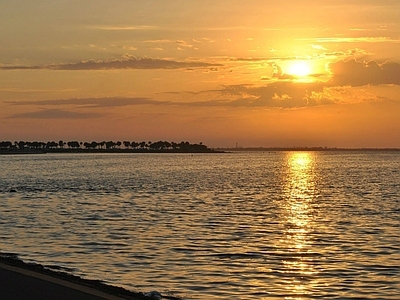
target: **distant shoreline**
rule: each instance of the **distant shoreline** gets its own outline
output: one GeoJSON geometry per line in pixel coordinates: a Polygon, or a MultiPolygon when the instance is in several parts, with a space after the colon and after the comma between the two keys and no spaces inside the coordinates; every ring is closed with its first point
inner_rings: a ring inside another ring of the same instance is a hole
{"type": "Polygon", "coordinates": [[[214,148],[218,151],[241,152],[248,152],[252,151],[257,152],[275,152],[296,151],[322,151],[320,152],[329,151],[400,151],[400,148],[339,148],[333,147],[335,148],[321,147],[264,147],[242,147],[238,148],[214,148]]]}
{"type": "Polygon", "coordinates": [[[40,142],[36,141],[32,142],[26,141],[13,142],[9,141],[0,141],[0,154],[32,154],[55,153],[210,153],[221,152],[208,147],[201,142],[197,144],[193,144],[183,141],[179,143],[163,141],[153,142],[139,142],[121,141],[85,142],[72,141],[66,142],[61,140],[58,142],[53,141],[45,142],[40,142]]]}
{"type": "Polygon", "coordinates": [[[209,149],[204,151],[176,150],[171,149],[161,150],[137,149],[40,149],[36,150],[28,150],[30,151],[22,150],[0,150],[0,155],[17,155],[21,154],[25,155],[30,154],[61,154],[65,153],[78,154],[93,153],[102,154],[100,153],[109,154],[137,153],[182,153],[182,154],[186,153],[190,154],[199,153],[222,153],[225,151],[219,150],[209,149]]]}
{"type": "Polygon", "coordinates": [[[148,149],[81,149],[83,148],[74,149],[67,148],[61,149],[48,149],[26,150],[20,150],[16,149],[10,150],[0,150],[0,155],[18,155],[41,154],[88,154],[92,153],[97,154],[119,154],[150,153],[181,154],[221,153],[234,152],[279,152],[302,151],[331,152],[358,152],[362,151],[373,152],[400,152],[400,148],[338,148],[316,147],[269,147],[265,148],[261,147],[245,147],[241,148],[208,148],[202,151],[191,150],[171,149],[156,150],[148,149]]]}

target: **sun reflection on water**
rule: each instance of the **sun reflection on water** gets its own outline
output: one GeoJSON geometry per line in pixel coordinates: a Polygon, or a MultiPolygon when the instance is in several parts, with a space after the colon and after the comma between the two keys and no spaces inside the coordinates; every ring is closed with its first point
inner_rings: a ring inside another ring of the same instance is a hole
{"type": "Polygon", "coordinates": [[[283,261],[285,277],[285,288],[287,292],[285,299],[303,299],[312,293],[316,271],[313,265],[313,252],[310,237],[313,225],[313,210],[312,203],[318,193],[316,185],[315,162],[315,154],[306,152],[294,152],[287,155],[287,168],[284,191],[285,199],[283,206],[284,234],[283,243],[284,250],[287,255],[283,261]]]}

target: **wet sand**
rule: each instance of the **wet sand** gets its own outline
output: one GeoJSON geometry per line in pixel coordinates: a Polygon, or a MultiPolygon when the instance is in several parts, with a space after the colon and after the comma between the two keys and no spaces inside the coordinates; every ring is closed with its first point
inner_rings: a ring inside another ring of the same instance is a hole
{"type": "Polygon", "coordinates": [[[32,300],[54,299],[63,300],[102,300],[106,299],[113,300],[119,300],[128,299],[135,300],[152,299],[145,296],[141,293],[132,292],[119,287],[109,286],[97,281],[83,279],[79,277],[62,272],[53,271],[45,268],[37,264],[27,264],[13,256],[8,256],[0,255],[0,293],[1,299],[10,300],[21,300],[19,299],[32,300]]]}
{"type": "Polygon", "coordinates": [[[0,263],[0,294],[2,299],[15,300],[25,299],[30,300],[52,299],[69,300],[75,299],[78,300],[97,300],[112,299],[119,300],[128,298],[121,298],[104,293],[91,288],[72,283],[46,275],[10,266],[0,263]]]}

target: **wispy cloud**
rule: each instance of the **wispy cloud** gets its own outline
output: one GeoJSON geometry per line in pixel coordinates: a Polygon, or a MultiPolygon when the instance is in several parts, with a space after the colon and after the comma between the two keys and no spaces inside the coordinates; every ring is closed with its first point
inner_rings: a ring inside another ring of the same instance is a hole
{"type": "Polygon", "coordinates": [[[169,31],[179,31],[183,32],[190,31],[190,32],[197,31],[208,31],[210,32],[219,31],[223,32],[228,31],[255,31],[253,30],[261,31],[265,31],[272,32],[276,31],[301,30],[312,30],[315,28],[309,27],[298,27],[295,29],[291,29],[287,27],[275,27],[253,26],[200,26],[202,27],[194,26],[167,26],[143,25],[90,25],[86,27],[93,30],[118,31],[131,31],[146,30],[169,31]]]}
{"type": "MultiPolygon", "coordinates": [[[[231,85],[223,86],[219,89],[203,91],[192,95],[198,97],[205,94],[211,100],[195,100],[181,101],[159,100],[148,98],[128,98],[120,97],[59,99],[35,101],[2,101],[6,104],[14,106],[37,106],[42,107],[47,106],[51,107],[58,106],[68,107],[75,109],[88,109],[109,107],[107,108],[129,106],[146,105],[186,107],[265,107],[288,108],[302,107],[328,104],[333,103],[332,99],[317,97],[311,98],[308,91],[312,91],[319,92],[323,91],[323,83],[318,83],[302,84],[287,82],[276,82],[265,86],[241,85],[231,85]]],[[[58,112],[68,114],[69,111],[49,110],[49,112],[37,112],[25,115],[28,117],[54,115],[58,112]]],[[[175,94],[178,92],[172,93],[168,94],[175,94]]]]}
{"type": "Polygon", "coordinates": [[[27,93],[31,94],[34,93],[46,93],[59,92],[57,93],[64,92],[73,92],[77,90],[75,89],[37,89],[19,88],[0,88],[0,92],[11,93],[22,93],[20,94],[27,93]]]}
{"type": "Polygon", "coordinates": [[[89,26],[90,29],[102,30],[113,31],[128,31],[147,30],[157,30],[160,28],[157,26],[144,25],[128,26],[114,26],[110,25],[108,26],[89,26]]]}
{"type": "MultiPolygon", "coordinates": [[[[178,50],[184,50],[189,49],[198,50],[198,48],[192,43],[201,43],[200,41],[194,40],[193,39],[189,42],[190,41],[180,40],[179,40],[159,39],[155,40],[147,40],[143,41],[143,43],[158,44],[158,45],[163,44],[168,44],[176,46],[178,50]]],[[[160,47],[156,47],[158,48],[150,48],[153,49],[160,49],[160,47]]]]}
{"type": "Polygon", "coordinates": [[[242,107],[253,107],[298,108],[310,106],[323,105],[334,103],[332,99],[321,98],[321,99],[313,101],[309,101],[309,95],[311,91],[321,92],[324,87],[324,83],[302,83],[302,84],[290,82],[276,82],[262,86],[244,85],[233,85],[225,86],[218,92],[229,98],[233,98],[230,103],[230,106],[242,107]]]}
{"type": "Polygon", "coordinates": [[[233,61],[252,62],[273,62],[279,60],[295,60],[299,58],[300,57],[290,56],[283,57],[276,56],[273,56],[269,57],[244,57],[232,58],[229,60],[233,61]]]}
{"type": "Polygon", "coordinates": [[[315,38],[295,39],[298,41],[310,41],[318,43],[399,43],[400,41],[399,39],[395,39],[388,37],[326,37],[324,38],[315,38]]]}
{"type": "Polygon", "coordinates": [[[328,49],[320,45],[314,44],[313,44],[310,46],[314,49],[319,50],[328,50],[328,49]]]}
{"type": "Polygon", "coordinates": [[[337,51],[335,52],[327,51],[320,54],[319,57],[323,58],[324,57],[328,57],[326,58],[332,57],[339,58],[341,57],[346,58],[358,56],[366,56],[373,55],[374,53],[366,51],[367,50],[357,48],[353,48],[346,51],[337,51]]]}
{"type": "Polygon", "coordinates": [[[112,97],[105,97],[101,98],[81,98],[61,99],[41,100],[11,101],[2,101],[6,104],[16,106],[34,105],[41,106],[70,106],[86,108],[116,107],[128,106],[137,105],[156,105],[169,104],[169,101],[160,101],[148,98],[139,98],[141,97],[134,98],[112,97]]]}
{"type": "MultiPolygon", "coordinates": [[[[47,100],[3,101],[3,103],[14,106],[61,107],[68,108],[72,110],[62,110],[57,109],[41,110],[36,112],[21,114],[17,117],[38,118],[50,118],[54,116],[76,118],[96,117],[98,115],[77,113],[70,111],[77,108],[85,109],[106,108],[145,105],[159,106],[194,107],[247,107],[294,108],[334,104],[338,103],[359,101],[377,101],[375,97],[356,95],[349,97],[347,93],[351,87],[382,85],[387,84],[400,85],[400,64],[395,62],[379,63],[375,61],[363,62],[353,59],[349,60],[341,60],[330,64],[331,79],[326,82],[321,81],[315,82],[296,82],[289,80],[281,80],[283,75],[276,64],[274,77],[279,79],[260,86],[248,84],[226,85],[216,89],[197,92],[190,92],[187,101],[164,100],[144,97],[118,97],[86,98],[54,99],[47,100]],[[204,101],[205,95],[209,100],[204,101]]],[[[168,94],[178,94],[182,92],[171,92],[168,94]]]]}
{"type": "Polygon", "coordinates": [[[6,118],[16,118],[39,119],[89,119],[102,117],[106,115],[105,113],[87,112],[75,112],[66,110],[58,109],[43,109],[38,111],[15,114],[6,118]]]}
{"type": "Polygon", "coordinates": [[[318,51],[310,56],[282,56],[274,55],[262,57],[243,57],[229,58],[230,61],[244,62],[255,63],[261,62],[268,63],[272,64],[278,61],[286,61],[304,59],[302,60],[319,59],[323,59],[327,58],[330,59],[334,58],[338,59],[340,58],[363,57],[375,54],[362,49],[358,48],[352,48],[347,50],[339,51],[331,51],[327,48],[321,45],[311,44],[311,48],[318,51]]]}
{"type": "Polygon", "coordinates": [[[173,43],[177,40],[161,39],[157,39],[153,40],[145,40],[141,42],[144,43],[155,43],[160,44],[169,43],[173,43]]]}
{"type": "Polygon", "coordinates": [[[0,67],[1,70],[38,70],[42,69],[53,70],[96,70],[119,69],[175,69],[196,68],[200,68],[222,66],[221,64],[211,63],[196,61],[178,61],[162,59],[146,58],[148,57],[139,58],[126,54],[121,59],[109,60],[88,60],[75,63],[63,64],[57,64],[34,66],[23,66],[19,65],[3,66],[0,67]]]}

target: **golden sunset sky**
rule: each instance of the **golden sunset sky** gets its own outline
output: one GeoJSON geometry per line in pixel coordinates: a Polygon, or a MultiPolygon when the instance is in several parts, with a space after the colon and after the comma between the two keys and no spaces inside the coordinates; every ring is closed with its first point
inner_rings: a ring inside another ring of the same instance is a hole
{"type": "Polygon", "coordinates": [[[156,140],[201,142],[211,147],[255,146],[400,147],[400,0],[339,0],[335,1],[197,0],[106,0],[64,1],[60,0],[20,1],[2,0],[0,7],[0,140],[62,140],[97,141],[109,140],[150,141],[156,140]]]}

